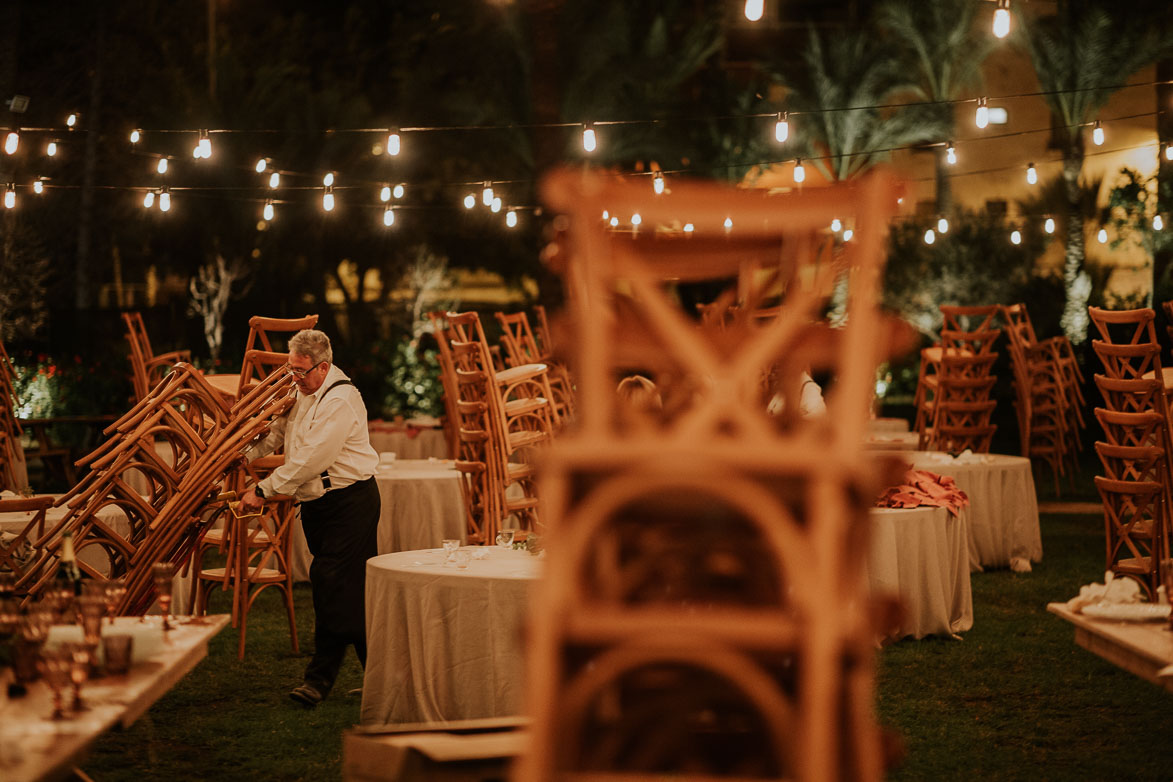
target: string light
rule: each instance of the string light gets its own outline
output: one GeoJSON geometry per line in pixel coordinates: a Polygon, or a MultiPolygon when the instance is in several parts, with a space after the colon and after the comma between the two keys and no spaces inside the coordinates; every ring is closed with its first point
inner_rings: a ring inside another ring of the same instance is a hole
{"type": "Polygon", "coordinates": [[[842,221],[838,218],[834,218],[831,222],[830,227],[833,233],[839,233],[842,229],[842,221]]]}
{"type": "Polygon", "coordinates": [[[404,196],[405,192],[405,186],[402,184],[397,184],[393,189],[392,193],[394,198],[400,199],[404,196]]]}
{"type": "Polygon", "coordinates": [[[481,197],[482,204],[489,207],[493,202],[494,198],[494,194],[491,182],[485,182],[483,186],[481,197]]]}
{"type": "Polygon", "coordinates": [[[155,199],[155,193],[153,190],[149,190],[145,193],[142,204],[144,208],[148,209],[152,207],[154,203],[155,199]]]}
{"type": "Polygon", "coordinates": [[[46,147],[46,155],[50,157],[56,156],[58,150],[58,146],[56,141],[49,141],[46,147]]]}
{"type": "Polygon", "coordinates": [[[1009,0],[998,0],[998,6],[995,11],[993,17],[993,34],[1000,39],[1004,38],[1010,33],[1011,17],[1009,9],[1009,0]]]}
{"type": "Polygon", "coordinates": [[[1053,218],[1048,216],[1044,223],[1044,229],[1047,234],[1053,234],[1055,229],[1055,222],[1053,218]]]}
{"type": "Polygon", "coordinates": [[[582,142],[584,150],[589,153],[595,151],[597,144],[595,131],[591,123],[585,123],[582,135],[582,142]]]}
{"type": "Polygon", "coordinates": [[[852,241],[853,236],[853,229],[847,229],[843,231],[842,238],[844,242],[852,241]]]}
{"type": "Polygon", "coordinates": [[[160,157],[158,161],[157,160],[156,170],[158,174],[164,174],[167,172],[169,163],[168,162],[168,158],[164,157],[160,157]]]}
{"type": "Polygon", "coordinates": [[[275,214],[275,209],[272,200],[267,200],[263,208],[262,216],[265,221],[273,221],[275,214]]]}
{"type": "Polygon", "coordinates": [[[9,155],[13,155],[17,151],[19,144],[19,134],[17,131],[13,130],[6,135],[4,146],[4,151],[9,155]]]}
{"type": "Polygon", "coordinates": [[[471,209],[475,207],[476,203],[476,197],[471,192],[464,197],[463,203],[466,209],[471,209]]]}
{"type": "Polygon", "coordinates": [[[265,158],[259,158],[255,165],[255,171],[258,173],[263,173],[266,169],[269,161],[265,158]]]}
{"type": "Polygon", "coordinates": [[[630,223],[634,226],[639,226],[642,222],[642,216],[638,213],[634,213],[630,219],[630,223]]]}
{"type": "Polygon", "coordinates": [[[39,195],[44,192],[44,183],[43,178],[37,178],[33,183],[33,189],[34,193],[39,195]]]}
{"type": "Polygon", "coordinates": [[[775,140],[779,143],[785,143],[789,136],[789,131],[788,114],[780,112],[775,125],[775,140]]]}
{"type": "Polygon", "coordinates": [[[335,176],[333,172],[327,172],[324,176],[322,182],[324,186],[328,188],[333,186],[335,180],[335,176]]]}
{"type": "Polygon", "coordinates": [[[603,221],[607,221],[610,216],[610,215],[608,210],[604,210],[602,214],[602,219],[603,221]]]}
{"type": "Polygon", "coordinates": [[[686,223],[683,227],[683,232],[690,234],[694,232],[694,225],[691,223],[686,223]]]}
{"type": "Polygon", "coordinates": [[[129,138],[132,145],[138,144],[141,139],[142,133],[140,129],[135,129],[131,131],[129,138]]]}
{"type": "Polygon", "coordinates": [[[212,153],[212,149],[208,130],[202,128],[199,132],[199,136],[196,147],[193,150],[193,157],[197,159],[207,159],[211,157],[212,153]]]}
{"type": "Polygon", "coordinates": [[[1160,214],[1156,214],[1153,218],[1152,223],[1153,230],[1158,231],[1163,230],[1163,220],[1160,214]]]}
{"type": "Polygon", "coordinates": [[[517,212],[511,208],[506,214],[505,221],[506,226],[510,228],[516,227],[518,223],[518,219],[517,212]]]}
{"type": "Polygon", "coordinates": [[[924,241],[927,245],[931,245],[935,242],[936,238],[934,231],[930,228],[925,231],[924,237],[924,241]]]}
{"type": "Polygon", "coordinates": [[[68,114],[66,121],[66,126],[71,129],[76,126],[79,118],[79,115],[75,112],[68,114]]]}
{"type": "Polygon", "coordinates": [[[946,160],[949,165],[955,165],[957,160],[955,149],[953,142],[951,140],[947,142],[946,155],[946,160]]]}
{"type": "Polygon", "coordinates": [[[383,215],[383,225],[389,227],[393,225],[395,220],[394,210],[389,206],[385,208],[383,215]]]}
{"type": "Polygon", "coordinates": [[[978,99],[975,117],[975,121],[976,125],[979,129],[983,129],[987,127],[989,123],[989,112],[987,104],[987,100],[984,96],[978,99]]]}
{"type": "Polygon", "coordinates": [[[14,208],[16,203],[16,196],[14,184],[7,184],[4,196],[4,206],[9,209],[14,208]]]}
{"type": "Polygon", "coordinates": [[[1026,172],[1026,180],[1028,184],[1033,185],[1037,184],[1038,180],[1038,174],[1035,166],[1033,162],[1028,164],[1026,172]]]}
{"type": "Polygon", "coordinates": [[[1105,228],[1100,228],[1097,234],[1097,239],[1100,244],[1106,244],[1108,237],[1107,232],[1105,228]]]}
{"type": "Polygon", "coordinates": [[[1173,145],[1167,144],[1165,145],[1164,154],[1166,161],[1173,161],[1173,145]]]}
{"type": "Polygon", "coordinates": [[[617,227],[619,222],[617,216],[613,216],[610,218],[609,225],[612,227],[617,227]]]}
{"type": "Polygon", "coordinates": [[[801,159],[796,159],[795,166],[793,174],[793,178],[796,183],[802,183],[805,179],[805,169],[802,163],[801,159]]]}
{"type": "Polygon", "coordinates": [[[937,223],[937,232],[943,235],[947,233],[949,229],[949,222],[945,216],[939,216],[937,223]]]}
{"type": "Polygon", "coordinates": [[[494,198],[490,206],[490,210],[494,213],[499,213],[503,205],[502,200],[499,196],[494,198]]]}
{"type": "Polygon", "coordinates": [[[1022,239],[1020,231],[1016,229],[1011,232],[1010,238],[1011,244],[1017,245],[1021,244],[1022,239]]]}
{"type": "Polygon", "coordinates": [[[663,193],[665,188],[664,178],[660,172],[656,172],[653,177],[653,187],[654,193],[658,195],[663,193]]]}
{"type": "Polygon", "coordinates": [[[327,187],[323,197],[322,205],[324,210],[328,212],[333,211],[335,204],[335,200],[332,188],[327,187]]]}
{"type": "Polygon", "coordinates": [[[755,22],[760,21],[764,14],[764,0],[746,0],[744,7],[744,15],[748,21],[755,22]]]}
{"type": "Polygon", "coordinates": [[[401,151],[401,139],[398,130],[389,130],[386,147],[386,154],[389,156],[398,156],[401,151]]]}
{"type": "Polygon", "coordinates": [[[169,190],[164,187],[158,198],[160,212],[168,212],[171,207],[171,199],[169,190]]]}
{"type": "Polygon", "coordinates": [[[733,223],[731,217],[726,217],[723,223],[723,226],[726,232],[732,231],[733,223]]]}
{"type": "Polygon", "coordinates": [[[382,202],[388,202],[391,197],[391,189],[389,185],[385,185],[381,188],[379,197],[382,202]]]}
{"type": "Polygon", "coordinates": [[[1092,134],[1093,143],[1098,146],[1103,146],[1105,139],[1105,134],[1103,129],[1099,120],[1094,123],[1092,134]]]}
{"type": "Polygon", "coordinates": [[[279,172],[275,171],[270,174],[269,180],[269,187],[272,189],[278,189],[280,182],[280,176],[279,172]]]}

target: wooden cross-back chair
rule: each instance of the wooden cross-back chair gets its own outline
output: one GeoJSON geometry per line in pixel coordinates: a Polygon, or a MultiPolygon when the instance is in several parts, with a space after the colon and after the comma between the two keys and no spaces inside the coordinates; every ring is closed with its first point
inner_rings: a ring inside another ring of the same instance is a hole
{"type": "MultiPolygon", "coordinates": [[[[16,585],[24,585],[27,590],[29,567],[35,562],[36,552],[46,538],[46,512],[53,504],[53,498],[48,496],[26,498],[6,499],[0,500],[0,513],[21,512],[32,512],[33,516],[16,532],[0,533],[0,572],[12,572],[16,585]]],[[[17,586],[17,597],[24,597],[21,586],[17,586]]]]}
{"type": "Polygon", "coordinates": [[[262,316],[252,316],[249,320],[249,332],[239,375],[223,374],[209,375],[209,381],[219,392],[230,407],[249,393],[253,386],[288,361],[287,340],[297,331],[314,328],[317,324],[319,315],[314,314],[296,318],[278,318],[262,316]]]}
{"type": "Polygon", "coordinates": [[[15,382],[13,366],[1,339],[0,342],[0,490],[8,489],[18,493],[24,491],[28,485],[27,467],[22,442],[22,429],[16,415],[18,402],[15,391],[15,382]]]}
{"type": "Polygon", "coordinates": [[[550,210],[567,215],[567,255],[562,261],[577,400],[575,427],[556,438],[542,461],[543,520],[548,532],[546,584],[535,597],[528,637],[527,687],[532,728],[515,776],[522,782],[556,778],[711,779],[728,775],[799,780],[878,780],[882,774],[878,736],[871,717],[874,644],[863,566],[867,550],[867,506],[884,468],[861,453],[878,356],[885,355],[885,329],[875,308],[884,228],[897,199],[894,184],[879,171],[858,183],[775,195],[687,181],[658,197],[617,177],[570,169],[549,175],[541,191],[550,210]],[[704,329],[669,293],[670,281],[750,280],[776,266],[785,296],[777,316],[763,323],[704,329]],[[782,387],[797,387],[800,369],[808,364],[833,376],[827,417],[778,426],[761,403],[760,376],[770,366],[779,366],[782,387]],[[618,379],[640,366],[656,366],[658,386],[679,404],[665,404],[653,426],[631,427],[614,392],[618,379]],[[839,278],[848,290],[846,326],[835,333],[819,325],[839,278]],[[597,218],[605,210],[643,215],[639,232],[611,232],[597,218]],[[855,218],[856,239],[843,245],[824,230],[834,216],[855,218]],[[830,594],[844,610],[829,612],[816,608],[830,594]],[[738,746],[735,768],[721,748],[738,746]],[[695,232],[672,231],[687,220],[695,232]]]}
{"type": "Polygon", "coordinates": [[[922,449],[928,446],[929,437],[927,431],[932,425],[934,403],[939,393],[938,387],[940,367],[946,356],[982,356],[995,355],[993,348],[1001,332],[994,325],[1001,309],[998,305],[975,306],[940,305],[943,321],[938,344],[921,350],[917,389],[914,402],[916,411],[914,427],[920,436],[920,445],[922,449]]]}
{"type": "Polygon", "coordinates": [[[1107,407],[1095,410],[1107,441],[1097,441],[1096,447],[1105,475],[1094,477],[1105,509],[1106,569],[1137,580],[1152,598],[1160,584],[1161,560],[1168,556],[1171,501],[1173,497],[1169,458],[1173,435],[1154,323],[1156,314],[1150,309],[1111,311],[1089,306],[1089,314],[1100,338],[1093,341],[1093,347],[1105,371],[1094,376],[1107,407]]]}
{"type": "Polygon", "coordinates": [[[921,436],[928,450],[941,450],[955,455],[967,450],[977,453],[988,453],[996,426],[990,422],[997,402],[989,398],[996,379],[989,373],[997,354],[977,354],[955,355],[946,353],[938,368],[936,394],[928,403],[931,407],[931,424],[921,436]]]}
{"type": "Polygon", "coordinates": [[[539,346],[530,327],[528,316],[523,310],[515,313],[496,312],[495,316],[502,328],[502,344],[505,350],[505,363],[510,367],[517,367],[529,364],[543,364],[547,367],[548,379],[556,414],[559,421],[573,415],[573,386],[567,369],[539,346]]]}
{"type": "Polygon", "coordinates": [[[126,335],[130,349],[129,357],[132,369],[132,383],[137,401],[143,399],[173,365],[179,362],[190,362],[190,350],[178,350],[155,354],[153,350],[140,313],[135,311],[121,313],[127,329],[126,335]]]}

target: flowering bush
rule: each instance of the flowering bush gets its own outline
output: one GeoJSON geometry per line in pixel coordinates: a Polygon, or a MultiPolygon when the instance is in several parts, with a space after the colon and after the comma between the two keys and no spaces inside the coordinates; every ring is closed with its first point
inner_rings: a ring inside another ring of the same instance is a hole
{"type": "Polygon", "coordinates": [[[113,366],[102,358],[84,359],[79,355],[56,357],[44,354],[25,353],[13,355],[14,391],[17,398],[16,415],[21,418],[39,418],[80,415],[122,414],[128,407],[131,390],[126,366],[113,366]]]}

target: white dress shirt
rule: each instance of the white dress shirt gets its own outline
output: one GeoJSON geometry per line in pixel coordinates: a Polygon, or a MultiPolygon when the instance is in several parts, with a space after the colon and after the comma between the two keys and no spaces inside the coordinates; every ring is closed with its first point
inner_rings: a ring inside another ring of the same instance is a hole
{"type": "MultiPolygon", "coordinates": [[[[826,406],[821,392],[821,388],[811,377],[808,373],[804,372],[800,374],[800,383],[799,414],[801,418],[808,419],[817,418],[826,414],[826,406]]],[[[779,391],[770,401],[767,408],[768,415],[779,415],[785,410],[785,398],[779,391]]]]}
{"type": "Polygon", "coordinates": [[[287,414],[273,423],[269,436],[249,454],[252,459],[273,452],[280,445],[284,446],[285,462],[258,484],[267,496],[278,494],[293,495],[299,502],[317,499],[326,492],[321,476],[324,471],[329,475],[331,492],[372,477],[378,467],[378,455],[369,442],[367,412],[360,393],[353,385],[347,384],[330,389],[337,381],[350,379],[337,366],[331,365],[322,384],[312,395],[298,393],[296,402],[287,414]]]}

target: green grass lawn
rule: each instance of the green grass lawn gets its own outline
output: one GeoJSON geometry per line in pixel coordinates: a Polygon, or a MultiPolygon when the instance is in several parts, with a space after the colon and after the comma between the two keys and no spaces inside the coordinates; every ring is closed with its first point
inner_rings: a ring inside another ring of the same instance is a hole
{"type": "MultiPolygon", "coordinates": [[[[1045,611],[1045,603],[1074,596],[1081,584],[1102,578],[1102,520],[1097,516],[1043,516],[1044,560],[1029,574],[996,571],[972,575],[975,627],[960,640],[930,639],[892,644],[879,653],[878,711],[883,724],[901,735],[908,755],[891,780],[1173,780],[1173,696],[1075,646],[1072,627],[1045,611]]],[[[299,682],[306,658],[292,655],[278,593],[268,590],[250,616],[248,655],[243,663],[235,660],[236,633],[227,629],[215,639],[206,660],[132,728],[103,737],[83,768],[97,780],[328,780],[341,778],[341,732],[358,721],[360,698],[346,692],[361,685],[361,671],[352,656],[331,696],[315,710],[304,710],[288,699],[286,691],[299,682]]],[[[308,587],[297,588],[297,608],[303,649],[311,645],[312,612],[308,587]]],[[[227,610],[227,601],[217,593],[211,610],[227,610]]]]}

